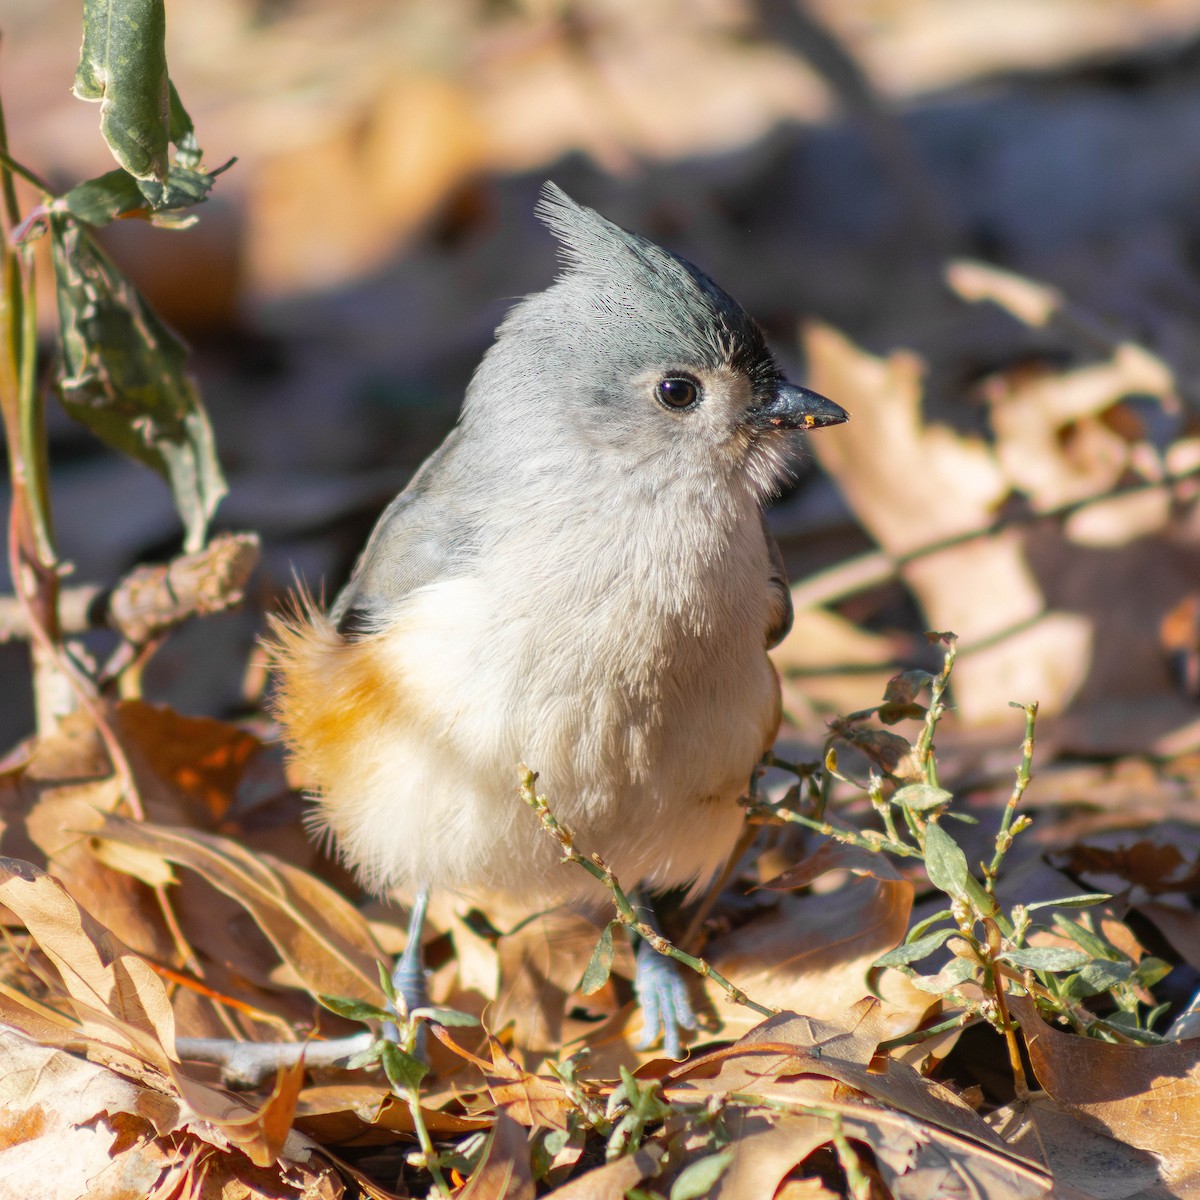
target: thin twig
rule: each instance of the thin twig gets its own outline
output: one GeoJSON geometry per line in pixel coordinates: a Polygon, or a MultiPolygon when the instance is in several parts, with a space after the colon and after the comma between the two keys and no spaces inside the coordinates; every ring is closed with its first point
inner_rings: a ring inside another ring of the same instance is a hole
{"type": "Polygon", "coordinates": [[[175,1042],[176,1053],[181,1060],[211,1063],[220,1067],[222,1078],[230,1083],[245,1086],[256,1086],[283,1068],[293,1066],[302,1059],[308,1067],[334,1065],[368,1049],[376,1039],[376,1034],[368,1030],[345,1037],[321,1041],[283,1042],[250,1042],[227,1039],[176,1037],[175,1042]]]}
{"type": "Polygon", "coordinates": [[[573,834],[555,818],[545,797],[537,794],[535,788],[537,774],[522,763],[518,768],[521,797],[536,813],[543,827],[562,848],[564,860],[578,864],[610,891],[619,921],[628,928],[632,929],[658,953],[677,961],[704,977],[711,979],[724,991],[731,1002],[747,1007],[765,1017],[774,1016],[778,1009],[767,1008],[754,1001],[717,971],[705,960],[682,951],[648,924],[640,920],[614,873],[599,855],[595,854],[588,858],[575,849],[573,834]]]}

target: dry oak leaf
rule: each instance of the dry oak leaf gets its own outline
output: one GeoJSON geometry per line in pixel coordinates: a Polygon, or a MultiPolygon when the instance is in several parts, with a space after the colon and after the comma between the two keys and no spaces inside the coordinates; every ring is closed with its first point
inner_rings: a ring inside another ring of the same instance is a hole
{"type": "Polygon", "coordinates": [[[1079,1119],[1123,1143],[1156,1154],[1163,1166],[1164,1181],[1179,1200],[1200,1197],[1200,1038],[1151,1047],[1112,1044],[1061,1032],[1042,1021],[1029,997],[1009,996],[1009,1006],[1020,1023],[1036,1078],[1051,1098],[1079,1119]]]}
{"type": "MultiPolygon", "coordinates": [[[[870,992],[866,975],[873,961],[903,941],[911,914],[913,886],[882,857],[829,841],[808,858],[764,886],[772,889],[801,887],[832,870],[847,871],[848,881],[835,891],[783,897],[778,906],[713,942],[706,956],[713,966],[759,1003],[804,1013],[810,1017],[835,1020],[870,992]]],[[[885,990],[888,1031],[880,1037],[897,1037],[914,1030],[932,1002],[897,973],[888,973],[880,984],[885,990]]],[[[722,992],[706,980],[706,992],[720,1013],[726,1032],[737,1033],[758,1024],[759,1017],[748,1008],[729,1006],[722,992]]]]}
{"type": "MultiPolygon", "coordinates": [[[[98,839],[196,871],[210,883],[245,908],[291,970],[298,984],[312,993],[383,1002],[376,965],[384,957],[373,942],[366,919],[340,894],[308,873],[264,854],[257,854],[229,838],[190,829],[163,827],[109,816],[97,832],[98,839]]],[[[108,851],[109,861],[121,861],[108,851]]]]}

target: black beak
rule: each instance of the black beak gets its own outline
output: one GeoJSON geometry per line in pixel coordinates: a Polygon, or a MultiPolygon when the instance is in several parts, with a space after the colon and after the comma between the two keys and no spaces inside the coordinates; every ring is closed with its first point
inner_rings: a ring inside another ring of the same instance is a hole
{"type": "Polygon", "coordinates": [[[766,402],[751,409],[748,414],[751,422],[762,429],[795,430],[810,430],[843,423],[849,419],[849,414],[838,405],[821,395],[782,380],[777,386],[774,395],[766,402]]]}

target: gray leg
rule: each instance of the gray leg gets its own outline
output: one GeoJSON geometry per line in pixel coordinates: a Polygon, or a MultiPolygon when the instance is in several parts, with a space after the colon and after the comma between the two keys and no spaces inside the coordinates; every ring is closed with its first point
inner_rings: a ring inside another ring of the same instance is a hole
{"type": "Polygon", "coordinates": [[[418,888],[411,911],[406,946],[395,966],[392,976],[392,983],[397,993],[402,996],[409,1012],[416,1008],[428,1006],[429,1002],[421,944],[422,933],[430,892],[430,884],[422,883],[418,888]]]}
{"type": "MultiPolygon", "coordinates": [[[[660,954],[642,939],[635,936],[634,943],[636,969],[634,987],[644,1020],[644,1034],[636,1049],[648,1050],[661,1038],[664,1056],[674,1059],[683,1058],[682,1032],[697,1029],[697,1019],[678,963],[660,954]]],[[[634,903],[642,920],[657,931],[658,926],[652,905],[643,897],[635,896],[634,903]]]]}

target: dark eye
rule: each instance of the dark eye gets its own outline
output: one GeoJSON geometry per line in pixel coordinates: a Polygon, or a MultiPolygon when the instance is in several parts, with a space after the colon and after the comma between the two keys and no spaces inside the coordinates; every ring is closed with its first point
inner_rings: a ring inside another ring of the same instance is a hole
{"type": "Polygon", "coordinates": [[[669,377],[660,381],[656,387],[656,395],[660,402],[671,408],[682,409],[689,407],[695,403],[700,395],[697,384],[690,379],[682,377],[669,377]]]}

